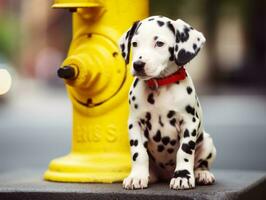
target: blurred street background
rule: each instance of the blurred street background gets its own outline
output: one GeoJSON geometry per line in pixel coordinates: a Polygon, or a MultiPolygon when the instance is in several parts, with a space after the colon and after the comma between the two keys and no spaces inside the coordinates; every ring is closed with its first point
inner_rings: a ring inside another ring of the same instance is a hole
{"type": "MultiPolygon", "coordinates": [[[[211,134],[217,147],[218,153],[214,168],[247,169],[266,170],[266,37],[266,0],[259,0],[150,0],[150,15],[163,15],[174,19],[181,18],[205,34],[207,41],[203,49],[199,54],[187,67],[194,81],[203,109],[206,130],[211,134]]],[[[0,95],[0,172],[25,168],[37,168],[46,169],[51,159],[69,153],[71,142],[71,105],[66,93],[63,82],[56,75],[56,71],[66,56],[71,39],[71,13],[67,10],[51,9],[52,1],[42,0],[0,0],[0,70],[5,69],[11,74],[12,84],[9,91],[0,95]]]]}

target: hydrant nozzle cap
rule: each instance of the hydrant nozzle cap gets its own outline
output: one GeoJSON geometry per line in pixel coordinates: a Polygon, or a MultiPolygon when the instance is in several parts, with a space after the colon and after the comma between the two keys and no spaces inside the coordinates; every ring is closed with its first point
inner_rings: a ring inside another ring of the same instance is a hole
{"type": "Polygon", "coordinates": [[[74,79],[75,77],[75,71],[74,67],[70,66],[63,66],[63,67],[58,69],[57,72],[58,77],[66,79],[74,79]]]}

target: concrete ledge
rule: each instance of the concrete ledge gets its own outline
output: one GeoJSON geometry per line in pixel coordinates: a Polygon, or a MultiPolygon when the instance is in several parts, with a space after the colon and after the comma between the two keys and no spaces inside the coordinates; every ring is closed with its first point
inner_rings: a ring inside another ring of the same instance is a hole
{"type": "Polygon", "coordinates": [[[159,183],[151,185],[148,189],[131,191],[123,190],[120,183],[110,184],[84,184],[62,183],[49,182],[42,180],[42,176],[43,172],[39,170],[23,170],[8,173],[0,174],[0,199],[3,200],[17,199],[21,200],[25,199],[46,200],[60,199],[67,200],[72,200],[76,199],[81,200],[86,199],[95,200],[102,199],[107,200],[116,199],[127,199],[131,200],[142,199],[149,199],[156,200],[162,199],[166,200],[191,199],[203,200],[208,199],[224,199],[228,200],[233,199],[266,199],[266,173],[257,171],[246,171],[224,170],[213,170],[217,180],[215,184],[211,186],[197,186],[196,189],[183,191],[175,191],[169,189],[169,183],[159,183]]]}

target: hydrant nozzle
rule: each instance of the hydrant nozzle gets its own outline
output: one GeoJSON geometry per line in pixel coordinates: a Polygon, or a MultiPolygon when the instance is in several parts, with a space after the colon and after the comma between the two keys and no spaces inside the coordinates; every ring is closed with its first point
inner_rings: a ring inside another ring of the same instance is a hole
{"type": "Polygon", "coordinates": [[[58,69],[57,73],[58,77],[66,79],[75,79],[77,74],[75,71],[76,71],[74,67],[72,66],[63,66],[63,67],[58,69]]]}

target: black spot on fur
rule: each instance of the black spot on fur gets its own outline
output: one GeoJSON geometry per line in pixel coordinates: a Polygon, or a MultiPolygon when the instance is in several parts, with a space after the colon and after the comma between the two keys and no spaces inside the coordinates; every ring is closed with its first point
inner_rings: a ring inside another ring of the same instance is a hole
{"type": "Polygon", "coordinates": [[[136,78],[133,84],[134,89],[136,87],[139,80],[140,79],[136,78]]]}
{"type": "Polygon", "coordinates": [[[189,105],[187,105],[185,109],[186,109],[187,113],[188,113],[194,116],[195,114],[195,109],[189,105]]]}
{"type": "Polygon", "coordinates": [[[132,98],[132,101],[135,101],[136,99],[136,97],[134,95],[132,98]]]}
{"type": "Polygon", "coordinates": [[[196,50],[197,49],[197,45],[195,44],[193,44],[193,49],[196,50]]]}
{"type": "Polygon", "coordinates": [[[137,42],[133,42],[132,45],[133,47],[137,47],[137,42]]]}
{"type": "Polygon", "coordinates": [[[212,153],[210,153],[207,158],[208,159],[210,159],[212,157],[212,153]]]}
{"type": "Polygon", "coordinates": [[[149,138],[149,132],[147,128],[144,130],[144,136],[147,138],[149,138]]]}
{"type": "Polygon", "coordinates": [[[124,52],[125,48],[125,46],[126,45],[122,44],[120,46],[122,52],[124,52]]]}
{"type": "Polygon", "coordinates": [[[184,152],[188,154],[192,154],[192,151],[189,145],[187,144],[182,144],[182,147],[181,147],[184,152]]]}
{"type": "Polygon", "coordinates": [[[164,146],[162,145],[158,145],[157,150],[159,151],[157,152],[162,152],[164,150],[164,146]]]}
{"type": "Polygon", "coordinates": [[[174,61],[175,58],[174,53],[174,48],[173,47],[169,47],[168,50],[170,54],[169,61],[174,61]]]}
{"type": "Polygon", "coordinates": [[[129,31],[128,36],[127,51],[128,51],[127,56],[125,53],[124,56],[123,55],[124,51],[122,54],[122,55],[123,56],[127,65],[129,62],[130,53],[131,41],[134,35],[139,23],[139,21],[137,21],[133,23],[132,27],[129,31]]]}
{"type": "Polygon", "coordinates": [[[188,86],[187,89],[187,93],[190,94],[192,93],[192,88],[188,86]]]}
{"type": "Polygon", "coordinates": [[[147,120],[146,125],[149,130],[151,130],[152,129],[152,125],[149,120],[148,122],[147,120]]]}
{"type": "Polygon", "coordinates": [[[146,149],[148,146],[148,141],[145,141],[143,144],[146,149]]]}
{"type": "Polygon", "coordinates": [[[178,84],[181,82],[177,81],[174,83],[178,84]]]}
{"type": "Polygon", "coordinates": [[[158,38],[158,36],[156,36],[155,35],[154,40],[157,40],[158,38]]]}
{"type": "Polygon", "coordinates": [[[158,20],[157,22],[160,27],[164,25],[164,23],[165,22],[161,21],[158,20]]]}
{"type": "Polygon", "coordinates": [[[152,94],[151,92],[148,96],[147,100],[150,104],[154,104],[155,103],[154,98],[153,92],[152,94]]]}
{"type": "Polygon", "coordinates": [[[131,138],[130,142],[130,146],[137,146],[138,144],[138,140],[132,140],[131,138]]]}
{"type": "Polygon", "coordinates": [[[173,25],[169,20],[167,23],[167,26],[174,35],[175,35],[175,29],[173,25]]]}
{"type": "Polygon", "coordinates": [[[189,38],[189,33],[190,29],[187,27],[185,27],[183,31],[180,35],[180,38],[181,42],[186,42],[189,38]]]}
{"type": "Polygon", "coordinates": [[[184,161],[186,162],[190,161],[186,158],[184,158],[184,161]]]}
{"type": "Polygon", "coordinates": [[[178,170],[176,171],[175,172],[173,178],[179,178],[177,177],[181,178],[185,178],[189,179],[190,177],[190,172],[187,170],[178,170]]]}
{"type": "Polygon", "coordinates": [[[136,28],[135,33],[136,34],[138,34],[138,30],[139,28],[142,24],[142,22],[139,22],[136,28]]]}
{"type": "Polygon", "coordinates": [[[189,38],[189,33],[190,29],[188,27],[184,27],[183,32],[181,32],[177,30],[176,35],[176,41],[177,43],[182,42],[186,42],[189,38]]]}
{"type": "Polygon", "coordinates": [[[131,100],[129,100],[129,104],[131,104],[131,100]]]}
{"type": "Polygon", "coordinates": [[[132,89],[129,94],[130,95],[132,95],[132,89]]]}
{"type": "Polygon", "coordinates": [[[170,137],[166,136],[162,138],[162,142],[165,146],[166,145],[170,142],[170,137]]]}
{"type": "Polygon", "coordinates": [[[142,124],[145,124],[145,120],[141,118],[140,120],[142,124]]]}
{"type": "Polygon", "coordinates": [[[133,161],[137,161],[136,160],[138,156],[138,153],[134,153],[133,156],[133,161]]]}
{"type": "Polygon", "coordinates": [[[167,115],[168,118],[172,118],[175,114],[175,111],[171,110],[170,110],[167,115]]]}
{"type": "Polygon", "coordinates": [[[184,152],[188,154],[192,154],[192,150],[194,150],[195,146],[195,142],[191,141],[190,140],[188,144],[185,143],[181,145],[183,146],[181,147],[184,152]]]}
{"type": "Polygon", "coordinates": [[[192,133],[192,136],[196,136],[196,130],[194,129],[192,133]]]}
{"type": "Polygon", "coordinates": [[[149,112],[146,113],[146,118],[148,121],[151,120],[151,113],[149,112]]]}
{"type": "Polygon", "coordinates": [[[191,149],[194,150],[195,148],[195,142],[193,141],[189,141],[189,143],[188,143],[191,149]]]}
{"type": "Polygon", "coordinates": [[[170,124],[175,127],[176,125],[176,119],[174,118],[170,120],[170,124]]]}
{"type": "Polygon", "coordinates": [[[152,18],[148,19],[148,21],[153,21],[154,19],[155,18],[152,18]]]}
{"type": "Polygon", "coordinates": [[[160,142],[161,138],[161,133],[159,129],[153,137],[153,140],[157,142],[160,142]]]}
{"type": "Polygon", "coordinates": [[[130,31],[131,30],[127,31],[125,39],[127,39],[129,35],[130,31]]]}
{"type": "Polygon", "coordinates": [[[163,128],[164,125],[161,118],[161,114],[159,117],[159,123],[163,128]]]}
{"type": "Polygon", "coordinates": [[[199,129],[201,125],[201,121],[200,121],[197,128],[199,131],[199,129]]]}
{"type": "Polygon", "coordinates": [[[197,105],[199,108],[199,101],[197,99],[197,105]]]}
{"type": "Polygon", "coordinates": [[[138,109],[138,105],[136,104],[134,105],[135,109],[138,109]]]}
{"type": "Polygon", "coordinates": [[[203,133],[201,133],[197,139],[196,142],[197,144],[203,141],[203,133]]]}
{"type": "Polygon", "coordinates": [[[204,160],[201,160],[198,166],[199,168],[204,169],[208,169],[208,161],[204,160]]]}
{"type": "Polygon", "coordinates": [[[170,143],[173,147],[176,143],[176,139],[175,141],[174,139],[170,141],[170,143]]]}
{"type": "Polygon", "coordinates": [[[127,128],[132,129],[133,128],[133,124],[129,124],[129,127],[127,128]]]}
{"type": "Polygon", "coordinates": [[[179,43],[181,41],[180,37],[180,33],[177,29],[176,36],[176,43],[179,43]]]}
{"type": "Polygon", "coordinates": [[[187,128],[184,132],[184,137],[189,137],[189,132],[187,128]]]}
{"type": "Polygon", "coordinates": [[[193,122],[196,122],[196,118],[194,116],[192,119],[193,122]]]}
{"type": "Polygon", "coordinates": [[[174,51],[178,51],[178,45],[176,43],[174,50],[174,51]]]}
{"type": "Polygon", "coordinates": [[[173,154],[174,150],[173,148],[169,148],[168,150],[167,148],[167,152],[171,154],[172,152],[173,154]]]}
{"type": "Polygon", "coordinates": [[[188,62],[197,55],[195,54],[197,53],[192,53],[188,51],[184,50],[186,49],[181,49],[178,53],[177,57],[175,61],[178,66],[182,66],[186,64],[188,62]]]}

